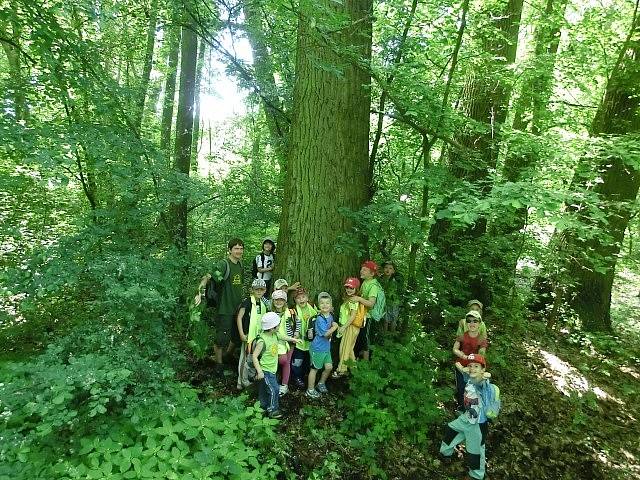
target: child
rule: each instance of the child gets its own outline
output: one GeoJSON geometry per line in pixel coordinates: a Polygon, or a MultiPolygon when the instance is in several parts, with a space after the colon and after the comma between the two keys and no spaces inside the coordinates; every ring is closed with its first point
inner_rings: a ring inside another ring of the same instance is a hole
{"type": "Polygon", "coordinates": [[[256,345],[252,355],[257,374],[256,377],[260,382],[259,387],[259,398],[261,406],[271,418],[281,418],[281,414],[279,410],[279,390],[276,375],[278,363],[278,345],[279,341],[284,341],[297,343],[301,340],[285,336],[283,337],[277,333],[280,323],[280,318],[278,314],[274,312],[268,312],[262,318],[262,332],[257,338],[256,345]]]}
{"type": "MultiPolygon", "coordinates": [[[[452,349],[457,361],[461,362],[465,367],[470,354],[475,354],[485,355],[487,346],[487,337],[480,334],[479,329],[481,318],[480,314],[474,310],[470,310],[465,317],[465,323],[468,329],[463,335],[457,336],[452,349]]],[[[455,370],[456,378],[456,398],[459,410],[463,408],[463,401],[465,382],[462,373],[457,369],[455,370]]]]}
{"type": "Polygon", "coordinates": [[[364,320],[364,311],[360,311],[361,317],[358,322],[355,322],[359,309],[364,309],[364,307],[352,299],[360,285],[359,279],[352,277],[346,280],[344,284],[345,292],[340,310],[338,334],[336,335],[341,339],[339,353],[340,362],[337,369],[332,376],[336,378],[343,376],[348,372],[347,361],[355,361],[354,346],[364,320]]]}
{"type": "Polygon", "coordinates": [[[304,334],[309,329],[309,320],[317,314],[317,310],[307,302],[309,299],[307,291],[303,288],[299,288],[295,294],[296,308],[295,306],[296,317],[301,321],[301,332],[303,332],[302,342],[296,345],[293,352],[291,369],[293,374],[294,381],[297,387],[302,389],[305,388],[304,377],[309,373],[310,365],[310,357],[309,352],[310,346],[310,342],[304,334]]]}
{"type": "Polygon", "coordinates": [[[383,265],[383,275],[380,279],[380,283],[385,293],[386,301],[386,310],[384,320],[384,332],[395,332],[398,319],[401,301],[400,297],[402,290],[402,277],[397,272],[395,263],[391,261],[386,261],[383,265]]]}
{"type": "Polygon", "coordinates": [[[306,395],[311,398],[318,398],[321,393],[329,393],[326,385],[326,381],[331,373],[333,367],[330,350],[331,335],[338,328],[338,324],[333,321],[333,315],[331,314],[332,304],[331,296],[325,292],[321,292],[318,296],[318,304],[319,312],[316,318],[314,337],[310,347],[311,363],[311,369],[309,374],[306,395]],[[317,371],[324,367],[320,380],[315,386],[317,371]]]}
{"type": "Polygon", "coordinates": [[[274,268],[275,256],[275,242],[269,238],[265,238],[262,244],[262,251],[254,258],[252,266],[252,274],[254,278],[263,279],[267,286],[266,294],[270,296],[272,281],[273,281],[272,276],[274,268]]]}
{"type": "MultiPolygon", "coordinates": [[[[483,311],[483,305],[478,299],[473,299],[468,302],[467,306],[470,311],[477,311],[482,317],[483,311]]],[[[458,328],[456,335],[461,337],[468,329],[464,318],[459,321],[458,328]]],[[[479,330],[480,335],[487,337],[486,325],[483,320],[481,320],[479,330]]]]}
{"type": "Polygon", "coordinates": [[[276,279],[273,285],[274,291],[277,290],[281,290],[288,294],[292,291],[296,291],[300,286],[300,282],[296,282],[292,285],[290,287],[287,281],[287,280],[283,278],[276,279]]]}
{"type": "Polygon", "coordinates": [[[376,277],[378,266],[373,260],[366,260],[361,267],[360,276],[363,280],[361,288],[361,296],[353,296],[352,300],[360,303],[367,309],[366,318],[366,322],[363,328],[361,328],[356,342],[355,350],[357,355],[361,355],[364,360],[369,360],[370,335],[370,331],[373,327],[372,325],[373,321],[370,315],[371,310],[375,304],[379,293],[382,288],[376,277]]]}
{"type": "MultiPolygon", "coordinates": [[[[282,290],[275,290],[272,294],[272,310],[278,314],[281,320],[279,330],[280,337],[290,337],[301,338],[300,322],[297,318],[292,316],[290,312],[287,308],[287,293],[282,290]]],[[[290,372],[291,361],[293,350],[287,341],[281,340],[278,344],[278,351],[279,357],[278,362],[281,372],[281,384],[279,388],[279,393],[281,396],[288,393],[288,387],[290,372]]]]}
{"type": "Polygon", "coordinates": [[[236,318],[237,331],[239,335],[240,351],[240,355],[238,367],[238,372],[237,389],[240,390],[250,385],[246,369],[246,356],[251,353],[250,349],[253,341],[256,337],[260,329],[262,316],[267,312],[268,308],[266,303],[263,297],[266,291],[266,282],[261,279],[255,279],[252,284],[251,296],[243,301],[238,311],[236,318]]]}
{"type": "Polygon", "coordinates": [[[469,376],[464,391],[464,411],[456,419],[447,425],[445,433],[440,449],[440,453],[444,462],[449,464],[456,445],[464,442],[466,451],[465,458],[468,470],[468,476],[464,479],[483,479],[485,474],[485,446],[488,430],[487,419],[495,417],[500,406],[499,389],[488,381],[489,374],[485,371],[486,363],[484,356],[471,354],[468,358],[468,367],[464,368],[459,361],[456,368],[469,376]]]}

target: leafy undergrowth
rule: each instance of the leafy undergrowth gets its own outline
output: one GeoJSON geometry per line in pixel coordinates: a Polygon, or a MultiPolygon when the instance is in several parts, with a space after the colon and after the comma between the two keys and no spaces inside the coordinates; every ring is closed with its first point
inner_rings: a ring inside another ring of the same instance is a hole
{"type": "MultiPolygon", "coordinates": [[[[503,403],[502,415],[491,425],[487,446],[487,477],[493,480],[546,479],[628,479],[640,476],[640,456],[637,446],[637,413],[630,407],[638,393],[637,375],[640,370],[632,339],[607,336],[551,335],[539,324],[530,324],[526,329],[488,318],[492,340],[490,355],[493,380],[501,388],[503,403]]],[[[433,478],[438,479],[460,479],[464,471],[463,459],[445,468],[436,458],[445,421],[453,418],[450,386],[453,381],[449,366],[448,345],[436,346],[427,342],[425,349],[430,353],[416,362],[415,352],[408,351],[426,343],[422,340],[408,345],[392,344],[378,350],[378,355],[351,380],[329,380],[330,393],[315,402],[306,398],[303,391],[292,389],[280,402],[285,416],[276,428],[284,444],[284,474],[287,478],[358,479],[380,478],[397,479],[433,478]],[[424,371],[430,371],[429,378],[422,377],[424,371]]],[[[200,388],[210,396],[235,395],[235,376],[230,372],[222,379],[213,380],[206,372],[211,365],[199,364],[205,368],[191,378],[194,383],[203,382],[200,388]]],[[[249,390],[250,398],[255,399],[255,391],[249,390]]]]}

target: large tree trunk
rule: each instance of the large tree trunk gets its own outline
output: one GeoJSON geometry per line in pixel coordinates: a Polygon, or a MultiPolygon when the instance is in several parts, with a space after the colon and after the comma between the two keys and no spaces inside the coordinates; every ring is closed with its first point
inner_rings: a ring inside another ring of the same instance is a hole
{"type": "MultiPolygon", "coordinates": [[[[505,79],[509,77],[508,69],[515,59],[523,0],[501,0],[497,4],[485,7],[490,18],[488,27],[476,32],[482,39],[482,49],[485,60],[468,75],[464,85],[461,101],[461,110],[470,121],[466,129],[456,139],[465,150],[449,148],[449,171],[452,178],[469,182],[476,186],[481,196],[487,195],[492,187],[488,173],[496,168],[501,138],[500,129],[506,118],[511,86],[505,79]]],[[[472,226],[463,229],[455,227],[445,218],[437,220],[431,229],[429,237],[440,253],[445,262],[452,260],[444,269],[452,277],[465,284],[466,288],[485,301],[489,301],[490,293],[482,266],[479,261],[460,262],[460,254],[466,255],[465,250],[478,250],[477,239],[485,234],[487,225],[486,218],[481,217],[472,226]],[[465,264],[460,270],[460,263],[465,264]]],[[[475,255],[487,259],[486,255],[476,251],[475,255]]]]}
{"type": "Polygon", "coordinates": [[[612,287],[617,259],[640,185],[640,170],[637,160],[631,151],[627,156],[628,142],[636,141],[632,137],[640,133],[640,43],[638,36],[640,23],[636,17],[632,31],[619,56],[619,60],[608,81],[604,98],[597,111],[591,129],[592,137],[605,137],[610,144],[600,150],[601,160],[588,178],[583,176],[573,183],[585,186],[591,181],[595,186],[593,190],[599,201],[595,215],[592,209],[582,209],[575,213],[586,228],[598,228],[603,232],[586,239],[578,232],[567,232],[566,243],[568,267],[567,278],[573,283],[568,296],[570,304],[579,316],[585,329],[592,331],[609,330],[611,326],[610,308],[612,287]],[[597,177],[603,181],[594,181],[597,177]]]}
{"type": "Polygon", "coordinates": [[[180,27],[176,25],[170,25],[167,32],[169,39],[169,52],[167,64],[167,71],[165,83],[161,124],[161,129],[160,148],[164,151],[168,166],[171,153],[171,136],[173,117],[178,62],[180,51],[180,27]]]}
{"type": "Polygon", "coordinates": [[[260,0],[246,0],[242,2],[245,20],[247,37],[251,46],[256,80],[270,134],[270,143],[275,152],[282,170],[284,170],[287,151],[287,144],[290,125],[275,81],[274,68],[268,49],[263,25],[260,0]]]}
{"type": "Polygon", "coordinates": [[[134,117],[133,121],[136,128],[140,130],[144,114],[144,108],[150,80],[150,76],[153,65],[153,59],[155,43],[155,37],[157,21],[157,0],[152,0],[150,7],[146,41],[145,54],[143,69],[141,80],[136,103],[134,117]]]}
{"type": "Polygon", "coordinates": [[[302,0],[300,7],[294,98],[295,108],[290,136],[290,149],[278,246],[279,255],[275,273],[291,280],[299,280],[305,285],[320,290],[337,291],[346,275],[358,275],[358,253],[335,251],[338,235],[349,231],[353,224],[339,209],[359,210],[368,200],[368,144],[369,140],[370,78],[368,65],[371,53],[371,27],[372,0],[345,0],[341,5],[331,0],[312,1],[302,0]],[[337,29],[335,14],[340,16],[342,23],[337,29]]]}
{"type": "Polygon", "coordinates": [[[177,186],[176,203],[172,206],[173,214],[173,239],[176,246],[181,249],[186,249],[187,243],[187,203],[188,195],[186,191],[190,168],[192,139],[193,139],[193,123],[196,69],[197,57],[197,37],[193,30],[186,25],[182,30],[179,99],[176,120],[175,159],[174,167],[179,181],[177,186]]]}

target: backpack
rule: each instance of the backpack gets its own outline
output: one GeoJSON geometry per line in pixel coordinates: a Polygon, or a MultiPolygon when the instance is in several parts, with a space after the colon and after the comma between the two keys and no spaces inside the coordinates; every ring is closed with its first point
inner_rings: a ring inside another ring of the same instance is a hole
{"type": "Polygon", "coordinates": [[[386,312],[386,299],[383,288],[378,280],[375,280],[378,284],[379,289],[374,306],[372,308],[369,312],[369,317],[374,320],[377,321],[381,320],[384,316],[386,312]]]}
{"type": "Polygon", "coordinates": [[[351,324],[355,327],[361,328],[365,325],[366,311],[366,307],[363,305],[359,303],[355,318],[351,324]]]}
{"type": "Polygon", "coordinates": [[[223,286],[226,281],[229,277],[230,271],[230,267],[227,259],[225,259],[225,271],[222,280],[220,281],[215,280],[213,276],[209,279],[206,285],[205,290],[205,296],[208,309],[209,308],[217,308],[220,302],[223,286]]]}
{"type": "Polygon", "coordinates": [[[498,415],[501,408],[500,390],[497,385],[491,384],[487,379],[485,387],[481,390],[481,394],[482,400],[487,418],[491,420],[495,419],[498,415]]]}
{"type": "MultiPolygon", "coordinates": [[[[315,338],[316,334],[316,322],[318,317],[323,314],[318,313],[309,319],[308,330],[307,328],[306,337],[310,342],[315,338]]],[[[338,313],[334,311],[333,316],[333,322],[338,322],[338,313]]],[[[327,317],[322,317],[325,318],[327,317]]]]}
{"type": "MultiPolygon", "coordinates": [[[[256,347],[258,341],[262,339],[258,335],[252,342],[249,352],[246,357],[245,363],[245,367],[247,374],[247,376],[250,381],[254,381],[256,379],[257,373],[256,367],[255,367],[252,354],[256,347]]],[[[261,359],[265,351],[264,347],[258,356],[258,361],[261,359]]]]}
{"type": "MultiPolygon", "coordinates": [[[[253,258],[252,267],[252,277],[253,279],[257,278],[259,272],[258,271],[258,265],[256,261],[257,256],[253,258]]],[[[261,252],[260,255],[262,268],[264,268],[265,258],[264,252],[261,252]]],[[[275,253],[272,252],[271,257],[272,255],[273,259],[273,260],[275,264],[275,253]]]]}

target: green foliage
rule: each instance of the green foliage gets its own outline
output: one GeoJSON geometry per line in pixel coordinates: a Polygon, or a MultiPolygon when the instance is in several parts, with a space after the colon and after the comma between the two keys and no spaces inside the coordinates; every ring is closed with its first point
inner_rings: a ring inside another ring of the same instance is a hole
{"type": "Polygon", "coordinates": [[[432,427],[440,422],[443,412],[441,406],[442,401],[450,395],[451,389],[437,387],[435,383],[438,369],[438,362],[449,356],[440,349],[432,338],[426,335],[420,335],[406,343],[385,342],[384,346],[374,349],[372,359],[368,362],[359,362],[353,372],[349,385],[350,390],[342,402],[346,412],[346,416],[341,426],[342,433],[349,438],[351,446],[367,463],[375,467],[376,449],[393,441],[394,437],[401,436],[418,447],[424,446],[433,435],[432,427]]]}
{"type": "MultiPolygon", "coordinates": [[[[246,397],[227,398],[215,403],[201,404],[195,390],[174,380],[174,372],[162,361],[143,360],[132,351],[133,345],[114,343],[107,352],[74,355],[66,350],[69,345],[56,345],[32,362],[9,365],[6,369],[5,381],[0,388],[0,403],[3,434],[0,444],[0,478],[34,479],[142,478],[272,478],[281,470],[274,455],[277,442],[273,427],[276,422],[262,416],[258,407],[246,407],[246,397]]],[[[94,348],[99,338],[87,338],[94,348]]]]}

